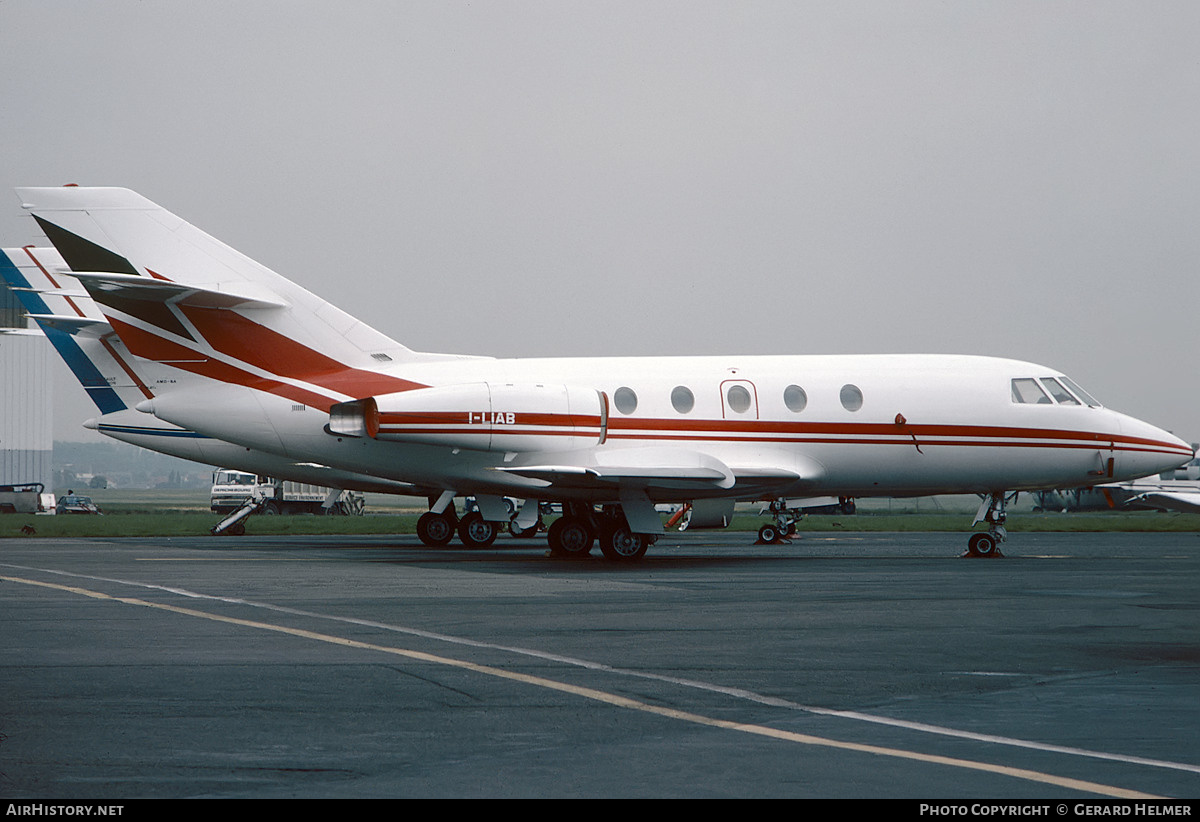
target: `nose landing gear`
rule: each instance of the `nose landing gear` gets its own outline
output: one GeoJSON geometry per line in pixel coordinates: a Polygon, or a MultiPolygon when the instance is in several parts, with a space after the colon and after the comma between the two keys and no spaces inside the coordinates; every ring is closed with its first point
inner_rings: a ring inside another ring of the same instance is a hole
{"type": "Polygon", "coordinates": [[[972,527],[980,522],[988,522],[988,531],[972,534],[968,541],[968,547],[963,557],[1003,557],[998,546],[1008,538],[1004,523],[1007,517],[1006,510],[1007,503],[1016,499],[1017,491],[1007,497],[1005,492],[993,492],[984,498],[972,524],[972,527]]]}
{"type": "Polygon", "coordinates": [[[799,508],[789,508],[787,500],[781,498],[772,500],[767,508],[762,510],[760,514],[769,514],[774,521],[760,527],[758,534],[758,544],[779,544],[789,540],[796,531],[796,524],[803,515],[799,508]]]}

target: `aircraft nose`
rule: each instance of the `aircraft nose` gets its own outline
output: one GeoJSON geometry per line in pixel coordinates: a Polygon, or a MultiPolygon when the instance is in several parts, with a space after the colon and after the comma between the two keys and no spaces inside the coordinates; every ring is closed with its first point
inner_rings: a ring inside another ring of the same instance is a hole
{"type": "Polygon", "coordinates": [[[1180,466],[1194,458],[1194,450],[1191,445],[1167,431],[1132,417],[1126,417],[1120,422],[1126,444],[1125,452],[1118,461],[1118,469],[1123,479],[1133,479],[1163,472],[1180,466]]]}

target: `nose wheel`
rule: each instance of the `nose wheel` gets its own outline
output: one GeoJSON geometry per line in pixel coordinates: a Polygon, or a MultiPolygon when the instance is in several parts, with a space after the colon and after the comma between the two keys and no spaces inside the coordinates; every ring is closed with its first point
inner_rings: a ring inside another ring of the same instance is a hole
{"type": "Polygon", "coordinates": [[[787,500],[780,498],[771,501],[768,507],[759,512],[772,516],[773,522],[761,526],[758,532],[758,544],[779,544],[789,542],[797,529],[797,523],[802,515],[802,511],[797,508],[789,508],[787,500]]]}
{"type": "Polygon", "coordinates": [[[795,521],[784,521],[782,522],[773,522],[761,526],[758,532],[758,539],[760,544],[777,544],[785,542],[789,540],[796,530],[795,521]]]}
{"type": "Polygon", "coordinates": [[[972,534],[968,540],[968,547],[964,557],[1003,557],[999,546],[1008,537],[1004,524],[1007,516],[1006,507],[1008,502],[1016,499],[1016,491],[1008,498],[1004,492],[995,492],[985,497],[972,525],[986,521],[989,530],[972,534]]]}
{"type": "Polygon", "coordinates": [[[976,533],[971,536],[968,541],[968,556],[981,557],[1002,556],[999,551],[999,545],[997,539],[990,533],[976,533]]]}

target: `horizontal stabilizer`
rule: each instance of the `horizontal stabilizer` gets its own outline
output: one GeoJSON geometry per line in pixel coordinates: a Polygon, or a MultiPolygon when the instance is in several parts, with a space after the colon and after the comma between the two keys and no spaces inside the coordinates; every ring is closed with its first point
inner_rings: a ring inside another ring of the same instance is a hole
{"type": "Polygon", "coordinates": [[[76,289],[72,290],[68,289],[24,287],[18,287],[10,286],[9,290],[15,292],[34,293],[38,295],[77,298],[88,298],[89,296],[85,290],[81,289],[76,289]]]}
{"type": "Polygon", "coordinates": [[[72,276],[78,279],[97,302],[106,303],[106,297],[129,300],[144,300],[207,308],[241,309],[258,308],[281,308],[287,305],[274,294],[249,283],[238,283],[234,289],[224,285],[219,289],[212,289],[200,286],[181,284],[163,280],[134,275],[98,272],[72,272],[72,276]]]}
{"type": "Polygon", "coordinates": [[[43,314],[28,314],[29,318],[35,320],[39,325],[50,326],[70,335],[104,336],[113,330],[110,324],[105,320],[79,316],[43,314]]]}

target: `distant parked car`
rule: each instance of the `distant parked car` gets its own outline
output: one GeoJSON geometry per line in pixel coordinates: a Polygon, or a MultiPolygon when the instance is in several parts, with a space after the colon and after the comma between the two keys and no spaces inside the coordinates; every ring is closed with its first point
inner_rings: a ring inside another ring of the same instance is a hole
{"type": "Polygon", "coordinates": [[[95,505],[90,497],[75,495],[66,495],[58,500],[56,509],[58,514],[102,514],[101,508],[95,505]]]}

